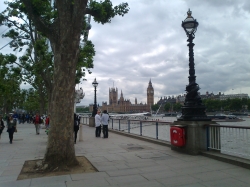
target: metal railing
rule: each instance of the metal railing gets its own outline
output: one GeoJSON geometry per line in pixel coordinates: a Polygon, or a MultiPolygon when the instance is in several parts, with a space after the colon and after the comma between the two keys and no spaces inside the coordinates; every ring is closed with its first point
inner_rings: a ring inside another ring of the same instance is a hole
{"type": "Polygon", "coordinates": [[[219,125],[209,124],[211,125],[206,125],[207,131],[207,146],[208,150],[215,150],[221,152],[221,153],[240,157],[248,159],[250,159],[250,127],[244,126],[219,125]]]}
{"type": "MultiPolygon", "coordinates": [[[[170,142],[170,126],[171,122],[162,121],[150,120],[132,120],[117,118],[110,118],[109,126],[107,126],[111,129],[125,132],[142,136],[153,138],[170,142]]],[[[81,116],[81,123],[83,124],[87,124],[90,122],[89,121],[88,117],[81,116]]]]}
{"type": "Polygon", "coordinates": [[[116,130],[134,134],[147,137],[153,138],[170,142],[170,126],[171,122],[162,121],[144,120],[136,120],[118,119],[114,118],[113,120],[111,117],[111,122],[109,126],[109,128],[116,130]]]}
{"type": "MultiPolygon", "coordinates": [[[[236,126],[222,125],[208,124],[210,125],[205,125],[207,130],[207,150],[213,150],[218,151],[222,153],[243,158],[250,159],[250,127],[244,126],[236,126]]],[[[109,128],[115,130],[121,131],[142,136],[153,138],[170,142],[170,126],[172,122],[157,121],[141,120],[135,120],[121,119],[111,118],[109,124],[109,128]]],[[[88,125],[89,123],[89,117],[81,117],[81,123],[88,125]]]]}
{"type": "Polygon", "coordinates": [[[80,121],[81,124],[88,125],[89,123],[89,116],[81,116],[80,121]]]}

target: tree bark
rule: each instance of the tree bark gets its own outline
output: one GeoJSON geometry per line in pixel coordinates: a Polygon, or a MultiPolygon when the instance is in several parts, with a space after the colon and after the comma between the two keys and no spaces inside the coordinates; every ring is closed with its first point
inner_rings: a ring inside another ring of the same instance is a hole
{"type": "Polygon", "coordinates": [[[78,7],[75,3],[75,6],[69,5],[67,1],[57,1],[57,7],[60,13],[58,19],[58,24],[57,32],[59,32],[58,38],[51,40],[55,56],[54,57],[54,66],[53,89],[51,96],[50,105],[51,120],[50,118],[51,128],[49,134],[47,148],[45,156],[45,161],[49,166],[50,168],[63,167],[69,167],[78,164],[75,155],[73,136],[73,121],[74,107],[75,85],[75,80],[76,64],[78,60],[80,37],[86,4],[78,2],[78,7]]]}

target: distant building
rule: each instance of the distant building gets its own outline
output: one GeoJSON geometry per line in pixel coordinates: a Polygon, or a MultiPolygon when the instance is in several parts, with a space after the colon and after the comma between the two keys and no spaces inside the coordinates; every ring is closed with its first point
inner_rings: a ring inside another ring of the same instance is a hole
{"type": "MultiPolygon", "coordinates": [[[[199,93],[202,100],[206,99],[219,100],[236,99],[236,98],[241,99],[245,98],[248,99],[250,99],[249,98],[248,94],[231,94],[225,95],[220,92],[218,94],[210,93],[208,91],[204,94],[201,94],[199,93]]],[[[171,96],[165,96],[158,101],[157,104],[160,105],[164,106],[167,103],[173,104],[177,103],[184,104],[185,102],[185,98],[186,94],[182,95],[179,95],[175,97],[174,96],[170,97],[171,96]]]]}
{"type": "Polygon", "coordinates": [[[155,104],[154,103],[154,89],[152,85],[151,79],[150,78],[147,89],[147,103],[143,104],[144,103],[138,103],[136,97],[133,105],[130,100],[124,98],[122,90],[121,89],[120,98],[118,98],[118,89],[113,87],[114,88],[109,88],[109,104],[106,102],[102,102],[102,106],[98,107],[103,111],[103,110],[107,110],[110,114],[110,112],[121,113],[129,113],[146,112],[150,112],[151,105],[155,104]]]}
{"type": "Polygon", "coordinates": [[[176,99],[178,99],[173,96],[172,97],[168,96],[169,97],[165,96],[163,97],[161,97],[159,101],[156,103],[159,105],[163,105],[163,106],[167,103],[173,104],[177,103],[176,99]]]}
{"type": "Polygon", "coordinates": [[[200,95],[202,99],[207,99],[220,100],[235,99],[242,99],[244,98],[249,99],[249,98],[248,94],[226,94],[228,95],[223,94],[220,92],[217,94],[216,95],[212,93],[209,93],[207,90],[206,94],[202,95],[200,95]]]}
{"type": "Polygon", "coordinates": [[[222,94],[224,95],[220,95],[219,99],[221,100],[234,99],[238,98],[239,99],[243,99],[244,98],[249,99],[249,98],[248,94],[230,94],[226,95],[222,94]]]}

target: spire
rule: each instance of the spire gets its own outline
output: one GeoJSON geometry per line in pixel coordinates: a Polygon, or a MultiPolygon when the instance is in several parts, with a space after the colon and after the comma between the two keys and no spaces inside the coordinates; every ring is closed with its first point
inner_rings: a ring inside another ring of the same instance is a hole
{"type": "Polygon", "coordinates": [[[149,86],[152,86],[151,77],[149,81],[149,86]]]}
{"type": "Polygon", "coordinates": [[[149,89],[153,89],[151,79],[151,77],[148,84],[148,89],[151,88],[149,89]]]}

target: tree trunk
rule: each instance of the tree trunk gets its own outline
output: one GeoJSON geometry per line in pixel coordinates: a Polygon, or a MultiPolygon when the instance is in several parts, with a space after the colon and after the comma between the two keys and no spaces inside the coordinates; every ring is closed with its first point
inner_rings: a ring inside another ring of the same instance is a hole
{"type": "MultiPolygon", "coordinates": [[[[51,128],[49,134],[49,139],[47,147],[47,151],[45,157],[45,162],[50,164],[48,165],[53,168],[55,167],[64,166],[62,167],[75,165],[78,163],[75,156],[75,153],[73,137],[73,122],[74,104],[75,82],[75,75],[77,55],[77,51],[71,50],[77,48],[70,45],[62,47],[61,43],[60,45],[55,45],[59,48],[55,54],[54,78],[54,82],[52,96],[50,102],[51,124],[51,128]]],[[[72,45],[76,45],[74,41],[70,41],[72,45]]]]}
{"type": "MultiPolygon", "coordinates": [[[[78,59],[81,28],[81,24],[77,25],[77,29],[70,26],[72,21],[65,18],[63,16],[59,19],[64,20],[60,24],[60,36],[58,40],[52,40],[52,46],[54,46],[54,67],[53,88],[50,103],[50,111],[51,117],[50,121],[51,125],[45,158],[45,162],[49,165],[50,168],[61,167],[69,167],[78,164],[75,155],[74,143],[73,138],[73,120],[74,108],[75,86],[75,82],[76,64],[78,59]]],[[[79,16],[79,20],[74,20],[82,24],[83,17],[83,13],[82,16],[79,16]]]]}

